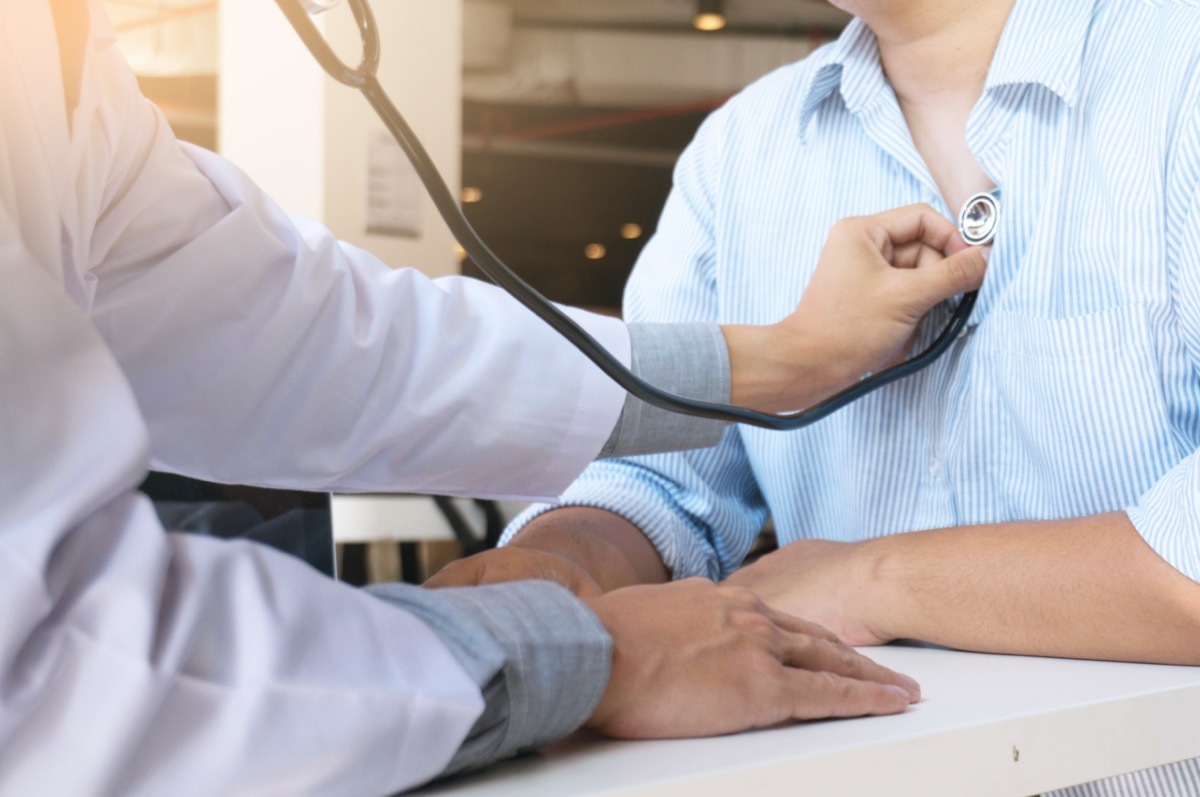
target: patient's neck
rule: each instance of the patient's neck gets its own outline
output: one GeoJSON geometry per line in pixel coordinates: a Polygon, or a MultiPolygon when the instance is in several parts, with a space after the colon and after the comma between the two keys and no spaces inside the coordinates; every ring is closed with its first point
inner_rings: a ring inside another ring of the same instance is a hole
{"type": "Polygon", "coordinates": [[[990,189],[992,182],[967,145],[967,121],[984,90],[987,74],[1015,0],[832,0],[836,4],[860,17],[877,36],[883,67],[897,97],[913,139],[949,209],[954,212],[974,193],[990,189]]]}
{"type": "Polygon", "coordinates": [[[884,69],[901,103],[920,103],[948,95],[977,99],[982,92],[988,70],[1015,0],[834,0],[835,4],[858,16],[870,27],[877,37],[884,69]]]}

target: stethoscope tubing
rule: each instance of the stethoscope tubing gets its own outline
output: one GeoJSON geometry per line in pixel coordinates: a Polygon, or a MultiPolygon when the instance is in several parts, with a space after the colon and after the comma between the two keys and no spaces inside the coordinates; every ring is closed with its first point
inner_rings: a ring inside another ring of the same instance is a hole
{"type": "Polygon", "coordinates": [[[348,0],[363,39],[363,58],[358,68],[351,68],[336,55],[298,0],[275,0],[317,60],[333,79],[361,91],[408,157],[454,237],[476,265],[489,278],[553,328],[626,391],[647,404],[681,414],[779,431],[789,431],[807,427],[877,390],[928,367],[949,349],[968,323],[978,292],[964,293],[945,329],[926,350],[902,363],[868,377],[812,407],[799,412],[777,415],[673,395],[636,376],[586,331],[508,267],[491,250],[470,223],[425,148],[379,82],[377,73],[380,56],[379,34],[367,0],[348,0]]]}

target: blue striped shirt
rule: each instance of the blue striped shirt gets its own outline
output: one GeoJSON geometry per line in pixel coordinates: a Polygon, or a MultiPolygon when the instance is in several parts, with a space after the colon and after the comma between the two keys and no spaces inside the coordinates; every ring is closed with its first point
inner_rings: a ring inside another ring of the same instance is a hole
{"type": "MultiPolygon", "coordinates": [[[[817,537],[850,542],[913,530],[1021,520],[1068,518],[1124,509],[1152,548],[1190,578],[1200,579],[1200,85],[1200,4],[1176,0],[1017,0],[967,130],[969,147],[1003,194],[1003,213],[989,270],[972,323],[949,353],[925,372],[874,394],[807,430],[786,434],[732,427],[715,450],[596,463],[567,491],[561,503],[607,508],[630,519],[650,537],[676,576],[724,577],[740,564],[769,514],[782,543],[817,537]]],[[[952,217],[913,142],[880,62],[874,34],[855,21],[839,40],[748,88],[707,121],[680,162],[658,232],[646,248],[626,292],[626,315],[633,322],[772,323],[792,312],[836,220],[925,201],[952,217]]],[[[1071,795],[1200,794],[1200,766],[1193,762],[1070,790],[1071,795]]],[[[924,327],[927,339],[941,329],[949,312],[941,307],[924,327]]],[[[545,508],[537,506],[517,520],[510,534],[545,508]]]]}

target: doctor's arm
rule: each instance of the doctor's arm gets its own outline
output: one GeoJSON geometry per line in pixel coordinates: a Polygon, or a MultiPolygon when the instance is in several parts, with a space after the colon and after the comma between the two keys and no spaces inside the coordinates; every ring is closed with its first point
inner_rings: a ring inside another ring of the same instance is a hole
{"type": "MultiPolygon", "coordinates": [[[[765,509],[744,507],[752,478],[734,428],[710,452],[691,452],[653,460],[644,470],[638,463],[597,464],[560,499],[565,507],[533,518],[506,547],[451,564],[427,583],[437,587],[540,578],[552,579],[580,594],[667,580],[676,563],[687,573],[716,578],[722,570],[715,552],[698,550],[692,540],[729,536],[744,556],[765,517],[765,509]],[[665,565],[658,550],[664,546],[679,554],[680,561],[665,565]],[[696,492],[684,507],[673,494],[690,489],[696,492]],[[640,477],[660,469],[670,475],[640,477]],[[680,488],[672,479],[688,482],[680,488]]],[[[964,247],[953,225],[929,207],[915,206],[873,216],[844,219],[832,229],[798,309],[783,322],[812,330],[808,337],[821,336],[828,361],[839,364],[843,383],[856,382],[865,372],[879,370],[901,359],[921,318],[939,300],[979,286],[985,269],[984,253],[964,247]]],[[[642,254],[626,292],[627,315],[637,323],[667,318],[703,322],[718,317],[716,246],[712,231],[721,170],[720,113],[708,120],[675,169],[675,184],[657,233],[642,254]]]]}
{"type": "Polygon", "coordinates": [[[134,491],[144,472],[147,432],[119,368],[80,311],[28,254],[0,246],[0,260],[14,266],[0,295],[0,440],[0,607],[0,795],[67,794],[83,797],[280,793],[347,796],[391,794],[451,770],[477,766],[560,737],[587,721],[601,731],[627,736],[717,733],[801,718],[899,712],[916,696],[916,685],[863,659],[811,626],[773,612],[746,591],[693,581],[652,596],[620,592],[584,604],[554,585],[531,584],[433,594],[413,587],[380,588],[374,596],[331,581],[297,560],[260,546],[164,532],[149,501],[134,491]]]}
{"type": "MultiPolygon", "coordinates": [[[[610,441],[605,453],[628,454],[660,447],[712,445],[720,436],[720,424],[674,420],[631,401],[557,335],[496,288],[456,277],[432,282],[414,270],[391,271],[368,254],[335,241],[324,228],[286,218],[246,177],[217,156],[179,146],[160,117],[145,103],[123,61],[110,49],[106,69],[105,146],[114,156],[91,246],[89,272],[96,282],[92,316],[127,372],[151,427],[155,467],[222,481],[317,489],[418,491],[542,497],[555,495],[610,441]]],[[[644,340],[646,376],[673,388],[770,410],[796,409],[850,382],[877,363],[847,357],[822,317],[799,312],[773,326],[634,330],[634,341],[644,340]],[[675,379],[657,379],[654,361],[675,360],[675,379]],[[719,376],[728,355],[731,383],[719,376]]],[[[904,347],[903,324],[939,299],[978,282],[982,264],[967,255],[954,268],[922,270],[903,293],[876,291],[867,302],[859,289],[881,265],[873,252],[842,291],[873,325],[882,316],[875,358],[904,347]]],[[[629,332],[616,320],[574,313],[601,343],[629,360],[629,332]]],[[[879,245],[872,233],[860,231],[843,245],[847,259],[879,245]]],[[[916,264],[921,250],[898,253],[916,264]]]]}

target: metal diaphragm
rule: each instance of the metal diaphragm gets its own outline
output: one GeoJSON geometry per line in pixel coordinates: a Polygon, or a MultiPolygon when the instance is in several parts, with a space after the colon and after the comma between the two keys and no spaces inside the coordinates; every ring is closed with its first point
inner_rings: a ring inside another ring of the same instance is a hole
{"type": "Polygon", "coordinates": [[[1000,210],[1000,190],[996,190],[977,194],[968,199],[964,205],[959,217],[959,230],[964,241],[971,246],[985,246],[993,241],[998,227],[1000,210]]]}

